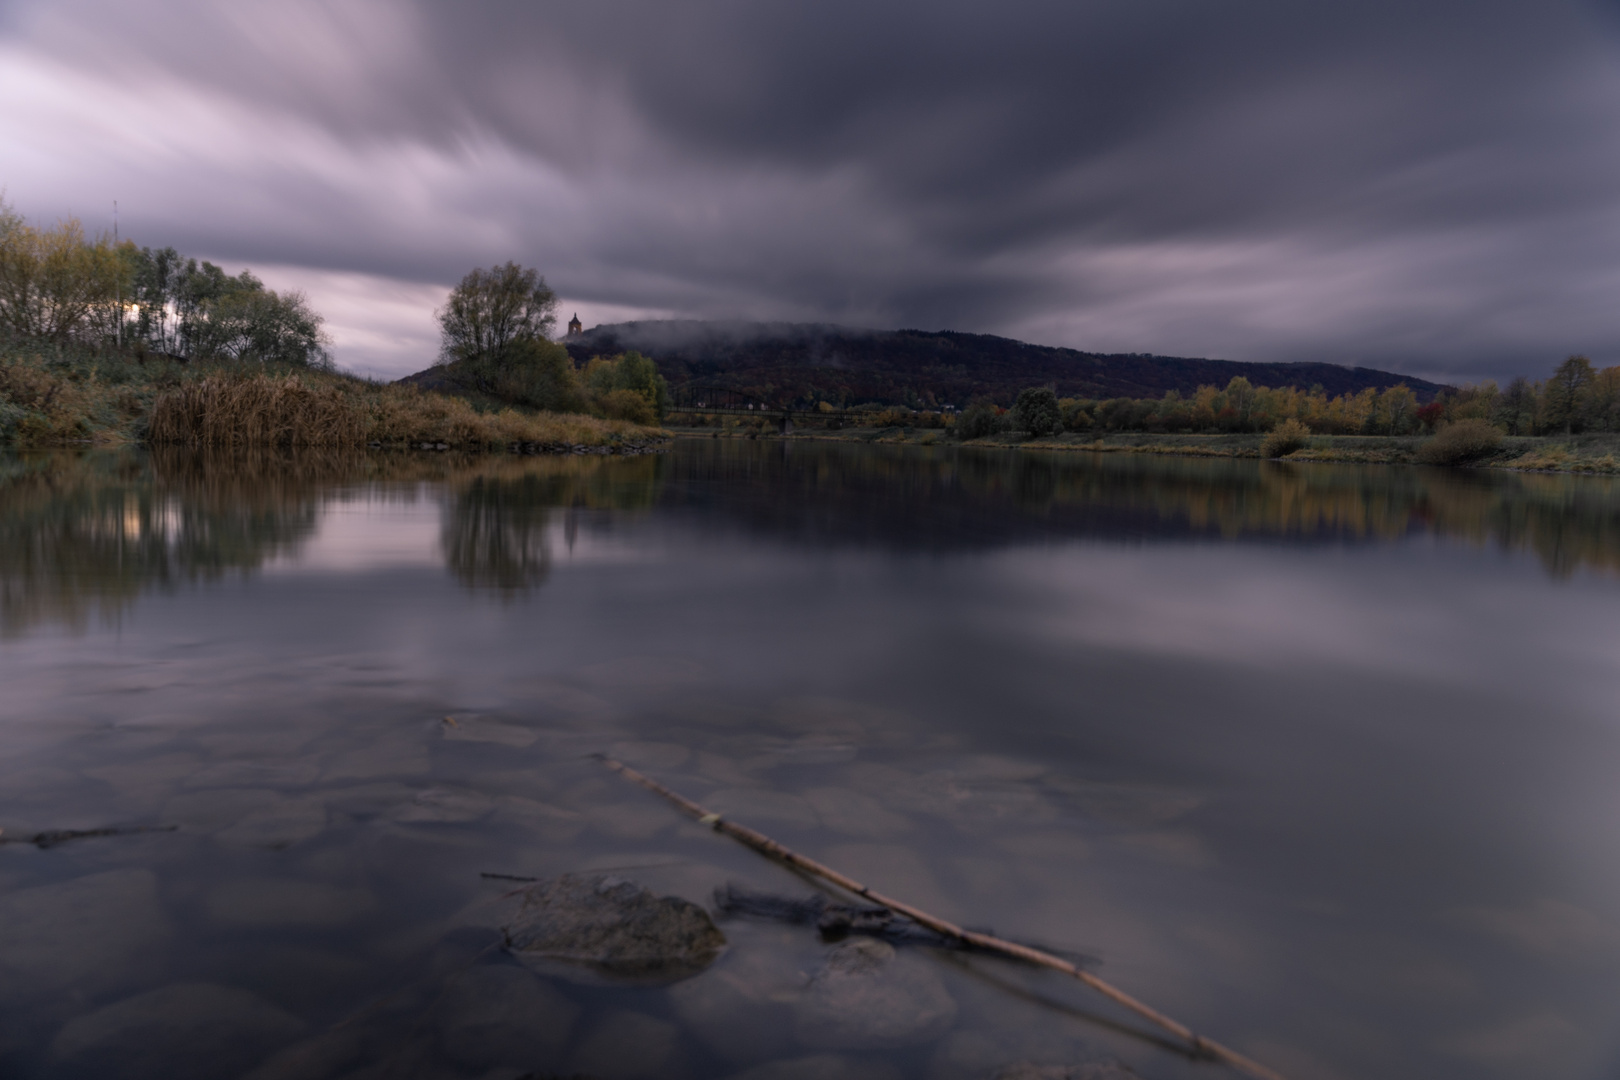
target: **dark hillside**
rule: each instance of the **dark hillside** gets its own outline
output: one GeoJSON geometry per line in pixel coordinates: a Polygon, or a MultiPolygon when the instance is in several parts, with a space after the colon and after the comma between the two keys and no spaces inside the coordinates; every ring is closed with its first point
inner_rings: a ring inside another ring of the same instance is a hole
{"type": "Polygon", "coordinates": [[[1061,398],[1158,398],[1171,389],[1188,396],[1201,385],[1222,386],[1240,374],[1256,386],[1322,388],[1329,397],[1370,387],[1381,389],[1404,382],[1425,402],[1442,388],[1437,384],[1384,371],[1319,363],[1258,363],[1131,354],[1097,354],[1029,344],[1001,337],[945,331],[871,331],[819,324],[676,321],[650,321],[603,325],[562,341],[576,362],[635,349],[653,358],[671,386],[692,382],[735,388],[779,404],[813,402],[902,404],[920,407],[961,406],[980,394],[1009,406],[1022,388],[1051,383],[1061,398]]]}

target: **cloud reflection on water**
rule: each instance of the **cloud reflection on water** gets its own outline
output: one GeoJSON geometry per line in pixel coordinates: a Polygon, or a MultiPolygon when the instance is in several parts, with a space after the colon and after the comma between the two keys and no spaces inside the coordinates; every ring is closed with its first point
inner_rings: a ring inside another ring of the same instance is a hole
{"type": "MultiPolygon", "coordinates": [[[[940,552],[997,551],[1085,538],[1116,549],[1148,540],[1368,544],[1421,537],[1533,553],[1549,573],[1562,579],[1585,569],[1620,572],[1620,483],[1606,478],[1102,455],[917,451],[911,448],[706,442],[680,444],[669,456],[629,459],[342,453],[261,454],[228,458],[177,451],[37,454],[0,460],[0,632],[12,635],[49,620],[81,628],[95,610],[113,618],[143,591],[260,572],[363,572],[442,565],[467,587],[517,597],[545,583],[558,549],[575,557],[645,558],[648,546],[620,530],[612,511],[661,510],[661,519],[706,531],[735,529],[794,546],[940,552]]],[[[1415,634],[1443,634],[1447,618],[1413,596],[1392,596],[1377,625],[1325,627],[1288,613],[1314,607],[1308,590],[1331,587],[1318,577],[1296,581],[1262,558],[1250,576],[1193,581],[1162,610],[1126,596],[1127,612],[1108,596],[1111,571],[1090,585],[1073,579],[1111,636],[1195,652],[1291,657],[1315,650],[1385,662],[1408,654],[1398,642],[1415,634]],[[1275,612],[1251,624],[1232,621],[1263,610],[1275,612]],[[1223,613],[1211,623],[1198,610],[1223,613]]],[[[1066,565],[1051,569],[1062,580],[1082,572],[1066,565]]]]}

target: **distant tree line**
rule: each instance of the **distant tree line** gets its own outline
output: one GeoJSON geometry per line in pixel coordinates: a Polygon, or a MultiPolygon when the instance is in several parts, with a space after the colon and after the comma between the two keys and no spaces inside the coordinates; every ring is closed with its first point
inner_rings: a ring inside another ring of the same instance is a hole
{"type": "Polygon", "coordinates": [[[139,248],[131,241],[116,243],[106,234],[88,238],[78,220],[69,218],[48,229],[32,225],[0,201],[0,326],[13,337],[102,348],[109,346],[191,360],[330,366],[322,320],[298,291],[275,292],[247,270],[233,277],[211,262],[182,257],[174,248],[139,248]]]}
{"type": "Polygon", "coordinates": [[[1049,386],[1023,390],[1010,410],[983,398],[973,401],[954,422],[957,435],[965,440],[1013,431],[1045,436],[1065,432],[1264,433],[1287,421],[1297,422],[1316,435],[1420,435],[1467,419],[1487,422],[1509,435],[1529,435],[1620,431],[1620,365],[1597,370],[1586,356],[1570,356],[1542,383],[1516,377],[1503,390],[1493,381],[1441,391],[1426,405],[1404,384],[1329,397],[1318,387],[1307,390],[1253,386],[1245,377],[1233,377],[1224,388],[1205,386],[1186,396],[1172,390],[1157,398],[1059,398],[1049,386]]]}

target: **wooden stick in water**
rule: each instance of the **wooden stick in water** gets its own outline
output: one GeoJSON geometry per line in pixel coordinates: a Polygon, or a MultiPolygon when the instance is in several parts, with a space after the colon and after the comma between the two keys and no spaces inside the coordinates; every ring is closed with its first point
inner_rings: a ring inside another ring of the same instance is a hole
{"type": "Polygon", "coordinates": [[[1278,1073],[1221,1044],[1204,1037],[1072,963],[1049,953],[990,935],[966,929],[877,892],[827,866],[806,857],[749,828],[727,820],[618,761],[601,754],[593,755],[606,767],[667,800],[688,815],[762,853],[905,916],[922,925],[980,950],[997,953],[1066,974],[1125,1008],[1186,1041],[1196,1054],[1224,1062],[1258,1080],[1284,1080],[1278,1073]]]}

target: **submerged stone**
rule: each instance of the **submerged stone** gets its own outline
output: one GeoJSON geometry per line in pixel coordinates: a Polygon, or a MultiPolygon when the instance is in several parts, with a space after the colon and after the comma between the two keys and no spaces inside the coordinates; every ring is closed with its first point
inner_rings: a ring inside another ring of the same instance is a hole
{"type": "Polygon", "coordinates": [[[156,877],[145,869],[124,869],[104,872],[0,895],[0,1003],[71,989],[81,992],[103,992],[132,977],[142,964],[154,958],[172,930],[158,899],[156,877]]]}
{"type": "Polygon", "coordinates": [[[710,964],[725,946],[725,938],[702,907],[677,897],[658,897],[632,881],[616,877],[568,875],[524,889],[521,909],[502,930],[507,949],[524,962],[544,966],[557,962],[586,969],[617,979],[654,982],[675,981],[697,973],[710,964]]]}
{"type": "Polygon", "coordinates": [[[510,965],[478,965],[456,975],[447,982],[437,1009],[441,1046],[450,1057],[470,1066],[482,1068],[554,1060],[565,1046],[580,1009],[528,970],[510,965]]]}
{"type": "Polygon", "coordinates": [[[674,1024],[638,1012],[618,1011],[605,1017],[583,1037],[569,1066],[574,1075],[601,1075],[628,1080],[661,1077],[682,1072],[674,1063],[680,1045],[679,1030],[674,1024]]]}
{"type": "Polygon", "coordinates": [[[898,955],[890,944],[870,938],[856,938],[843,943],[831,950],[824,968],[812,979],[796,1009],[795,1032],[805,1045],[838,1049],[881,1049],[928,1042],[945,1034],[958,1010],[939,975],[918,955],[898,955]]]}
{"type": "Polygon", "coordinates": [[[995,1074],[995,1080],[1139,1080],[1139,1075],[1125,1066],[1112,1062],[1097,1062],[1074,1065],[1042,1065],[1029,1062],[1020,1062],[1004,1068],[995,1074]]]}
{"type": "Polygon", "coordinates": [[[835,1054],[819,1054],[811,1056],[767,1063],[734,1074],[727,1080],[899,1080],[901,1074],[896,1067],[886,1062],[860,1061],[835,1054]]]}
{"type": "Polygon", "coordinates": [[[68,1022],[52,1043],[51,1056],[58,1070],[75,1075],[115,1076],[129,1080],[184,1080],[237,1075],[304,1031],[304,1023],[248,991],[220,985],[198,983],[173,985],[131,997],[68,1022]]]}

